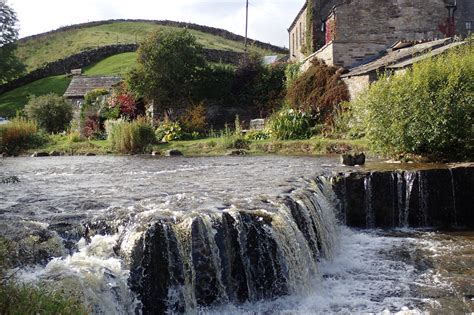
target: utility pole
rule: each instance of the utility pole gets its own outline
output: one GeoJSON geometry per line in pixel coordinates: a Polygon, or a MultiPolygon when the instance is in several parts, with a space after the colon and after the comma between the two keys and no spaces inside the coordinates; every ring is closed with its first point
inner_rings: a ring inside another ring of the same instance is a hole
{"type": "Polygon", "coordinates": [[[249,2],[250,1],[246,0],[246,21],[245,32],[245,36],[244,49],[246,55],[247,53],[247,48],[248,32],[248,14],[249,2]]]}

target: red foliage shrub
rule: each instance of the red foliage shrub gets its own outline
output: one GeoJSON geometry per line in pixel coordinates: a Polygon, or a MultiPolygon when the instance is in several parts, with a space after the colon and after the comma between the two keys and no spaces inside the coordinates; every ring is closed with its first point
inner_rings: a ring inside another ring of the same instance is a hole
{"type": "Polygon", "coordinates": [[[324,123],[330,126],[337,105],[344,101],[349,101],[349,93],[345,84],[340,78],[341,72],[338,68],[325,65],[321,60],[314,59],[309,69],[299,77],[295,81],[287,91],[287,100],[292,107],[303,110],[314,115],[319,123],[324,123]]]}

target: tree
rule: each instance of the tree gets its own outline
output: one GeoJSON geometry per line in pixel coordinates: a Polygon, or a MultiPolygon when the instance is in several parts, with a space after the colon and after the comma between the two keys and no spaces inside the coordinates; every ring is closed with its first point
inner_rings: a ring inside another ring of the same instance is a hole
{"type": "Polygon", "coordinates": [[[73,109],[71,104],[62,97],[52,93],[50,94],[31,98],[25,107],[25,111],[29,119],[35,120],[41,128],[48,132],[61,132],[67,129],[73,117],[73,109]]]}
{"type": "Polygon", "coordinates": [[[18,38],[18,30],[16,27],[17,20],[16,15],[12,8],[5,4],[0,2],[0,83],[6,82],[17,77],[25,70],[25,66],[19,61],[15,54],[16,46],[16,41],[18,38]]]}
{"type": "Polygon", "coordinates": [[[197,82],[202,69],[206,68],[206,63],[202,55],[202,47],[197,43],[195,38],[187,29],[179,31],[158,31],[149,36],[140,46],[138,50],[138,66],[130,72],[127,80],[130,87],[134,92],[148,100],[153,102],[162,109],[167,108],[180,102],[192,98],[193,90],[196,82],[197,82]]]}

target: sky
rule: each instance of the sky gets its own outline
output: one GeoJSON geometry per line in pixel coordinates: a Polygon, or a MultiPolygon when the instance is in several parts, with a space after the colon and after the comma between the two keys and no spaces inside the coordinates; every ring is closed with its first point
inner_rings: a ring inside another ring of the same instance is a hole
{"type": "MultiPolygon", "coordinates": [[[[245,0],[222,0],[218,1],[202,0],[79,0],[6,0],[8,4],[16,11],[20,28],[20,38],[48,31],[64,26],[83,22],[122,18],[127,19],[148,19],[181,21],[222,28],[241,35],[245,34],[245,0]]],[[[288,47],[288,36],[287,29],[305,1],[301,0],[249,0],[249,26],[248,37],[276,45],[288,47]]]]}

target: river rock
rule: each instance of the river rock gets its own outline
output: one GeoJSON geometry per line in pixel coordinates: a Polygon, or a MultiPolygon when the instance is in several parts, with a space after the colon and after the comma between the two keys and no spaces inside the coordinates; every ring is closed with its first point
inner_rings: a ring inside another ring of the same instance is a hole
{"type": "Polygon", "coordinates": [[[355,161],[354,157],[350,154],[342,154],[341,157],[341,162],[343,165],[350,166],[354,166],[356,164],[355,161]]]}
{"type": "Polygon", "coordinates": [[[168,150],[165,152],[165,156],[183,156],[183,153],[181,151],[173,149],[174,150],[168,150]]]}
{"type": "Polygon", "coordinates": [[[152,151],[151,155],[154,156],[160,156],[161,154],[161,152],[159,151],[152,151]]]}
{"type": "Polygon", "coordinates": [[[366,157],[364,153],[360,153],[352,155],[353,154],[342,154],[341,157],[341,162],[342,164],[347,166],[364,165],[365,163],[366,157]]]}
{"type": "Polygon", "coordinates": [[[62,155],[61,152],[56,151],[52,151],[48,154],[51,156],[61,156],[62,155]]]}
{"type": "Polygon", "coordinates": [[[35,152],[30,156],[33,157],[48,157],[49,155],[49,153],[45,152],[35,152]]]}
{"type": "Polygon", "coordinates": [[[229,156],[238,156],[247,155],[248,153],[249,152],[243,149],[239,149],[237,150],[233,150],[226,154],[229,156]]]}
{"type": "Polygon", "coordinates": [[[366,157],[364,153],[359,153],[354,155],[355,164],[358,165],[364,165],[366,160],[366,157]]]}
{"type": "Polygon", "coordinates": [[[96,156],[96,154],[89,152],[84,155],[86,156],[96,156]]]}

